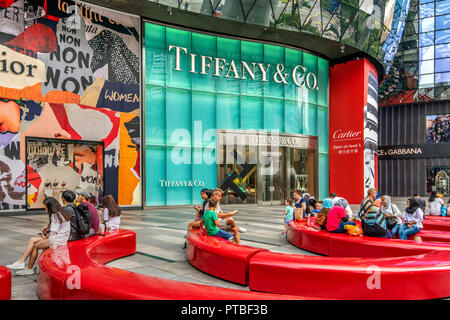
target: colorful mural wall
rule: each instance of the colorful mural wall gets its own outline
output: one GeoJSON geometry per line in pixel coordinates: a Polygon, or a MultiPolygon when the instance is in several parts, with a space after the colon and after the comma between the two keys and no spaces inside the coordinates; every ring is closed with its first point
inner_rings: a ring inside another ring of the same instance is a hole
{"type": "Polygon", "coordinates": [[[59,0],[0,0],[0,210],[26,209],[25,186],[25,137],[39,137],[78,140],[100,141],[104,143],[104,167],[105,180],[104,193],[113,195],[120,205],[141,205],[140,166],[140,18],[123,14],[77,1],[59,0]]]}

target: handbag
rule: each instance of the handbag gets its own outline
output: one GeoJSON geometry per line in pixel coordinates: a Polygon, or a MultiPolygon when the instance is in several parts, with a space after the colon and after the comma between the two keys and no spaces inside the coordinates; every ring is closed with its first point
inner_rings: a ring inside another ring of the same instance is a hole
{"type": "MultiPolygon", "coordinates": [[[[396,218],[394,217],[389,217],[387,218],[386,219],[386,225],[388,229],[390,229],[394,228],[397,223],[396,218]]],[[[392,203],[391,205],[391,210],[393,213],[392,203]]]]}
{"type": "Polygon", "coordinates": [[[387,218],[386,219],[386,224],[388,229],[390,229],[394,228],[397,223],[396,219],[393,217],[389,217],[387,218]]]}
{"type": "Polygon", "coordinates": [[[294,211],[294,220],[298,220],[303,218],[303,209],[299,208],[295,208],[294,211]]]}

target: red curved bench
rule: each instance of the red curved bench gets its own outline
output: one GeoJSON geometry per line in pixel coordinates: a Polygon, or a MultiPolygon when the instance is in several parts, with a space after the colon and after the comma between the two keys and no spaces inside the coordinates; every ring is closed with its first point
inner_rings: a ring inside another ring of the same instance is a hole
{"type": "MultiPolygon", "coordinates": [[[[405,240],[369,237],[365,236],[352,236],[342,233],[330,233],[315,226],[310,226],[304,221],[291,223],[288,227],[287,240],[293,245],[306,250],[329,256],[338,257],[391,257],[408,256],[427,253],[433,251],[450,251],[450,243],[438,242],[429,242],[425,241],[420,243],[412,240],[405,240]]],[[[423,230],[429,235],[433,233],[423,230]]],[[[439,236],[439,232],[435,232],[435,236],[439,236]]]]}
{"type": "Polygon", "coordinates": [[[295,255],[267,252],[257,253],[250,262],[250,289],[259,291],[284,294],[301,295],[307,294],[311,296],[323,299],[380,299],[384,300],[401,299],[430,299],[450,297],[450,251],[442,251],[413,256],[392,258],[343,258],[295,255]]]}
{"type": "Polygon", "coordinates": [[[189,263],[198,269],[204,272],[222,279],[245,285],[248,285],[248,273],[249,261],[256,253],[268,250],[239,245],[235,244],[218,237],[202,235],[198,228],[188,235],[187,240],[186,256],[189,263]]]}
{"type": "Polygon", "coordinates": [[[427,218],[430,216],[428,216],[424,219],[423,224],[423,229],[426,230],[434,230],[450,232],[450,220],[438,219],[431,219],[427,218]]]}
{"type": "Polygon", "coordinates": [[[450,232],[441,231],[437,230],[426,230],[422,229],[420,232],[415,235],[408,238],[409,239],[413,240],[416,236],[421,236],[419,237],[423,240],[421,241],[434,242],[450,242],[450,232]]]}
{"type": "Polygon", "coordinates": [[[251,260],[249,272],[250,276],[249,287],[252,290],[276,293],[303,295],[306,291],[311,296],[320,298],[359,299],[429,299],[450,297],[450,244],[443,243],[423,242],[368,237],[364,236],[350,236],[346,234],[335,234],[307,225],[305,221],[289,224],[287,237],[289,242],[300,248],[331,256],[329,257],[316,257],[268,252],[257,253],[251,260]]]}
{"type": "Polygon", "coordinates": [[[0,300],[11,300],[11,273],[9,269],[3,266],[0,266],[0,300]]]}
{"type": "MultiPolygon", "coordinates": [[[[361,255],[370,256],[375,254],[388,257],[380,258],[334,258],[285,254],[236,245],[216,237],[202,236],[197,230],[188,235],[187,261],[196,263],[200,270],[224,279],[224,274],[216,271],[215,260],[222,267],[229,259],[239,260],[242,265],[245,258],[248,262],[248,283],[250,290],[290,295],[309,296],[321,299],[427,299],[441,298],[450,296],[450,245],[442,244],[427,244],[410,241],[383,239],[364,237],[354,237],[343,234],[332,234],[309,227],[302,223],[289,226],[299,228],[302,232],[288,231],[288,238],[295,236],[301,240],[304,249],[329,253],[336,250],[331,243],[335,241],[334,237],[348,240],[340,244],[345,246],[350,242],[363,242],[358,250],[365,248],[373,253],[357,253],[361,255]],[[398,243],[390,252],[388,244],[391,240],[398,243]],[[414,249],[413,244],[419,247],[414,249]]],[[[231,269],[234,273],[230,281],[237,282],[237,278],[243,279],[243,265],[238,268],[231,269]]]]}
{"type": "Polygon", "coordinates": [[[158,278],[135,273],[103,265],[105,262],[136,253],[136,235],[133,231],[125,230],[119,230],[103,236],[96,236],[81,240],[68,243],[67,247],[46,250],[39,259],[38,286],[38,294],[41,299],[84,300],[115,299],[119,300],[138,299],[151,300],[155,299],[180,300],[264,300],[287,299],[311,299],[297,296],[278,295],[208,286],[158,278]]]}
{"type": "Polygon", "coordinates": [[[450,216],[439,216],[425,215],[425,220],[429,219],[432,220],[441,219],[445,221],[445,220],[450,221],[450,216]]]}

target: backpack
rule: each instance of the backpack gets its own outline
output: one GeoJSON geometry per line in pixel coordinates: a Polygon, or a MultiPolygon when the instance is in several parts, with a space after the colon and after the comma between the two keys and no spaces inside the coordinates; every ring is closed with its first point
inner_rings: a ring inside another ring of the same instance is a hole
{"type": "Polygon", "coordinates": [[[381,236],[385,235],[387,230],[386,221],[384,214],[379,210],[375,210],[371,207],[362,218],[363,224],[363,229],[364,235],[375,237],[381,236]]]}
{"type": "Polygon", "coordinates": [[[316,224],[320,226],[320,227],[324,227],[326,225],[327,219],[327,215],[330,209],[328,208],[324,208],[317,214],[316,221],[315,219],[316,224]]]}
{"type": "Polygon", "coordinates": [[[76,204],[72,205],[73,209],[74,209],[77,222],[78,230],[79,235],[81,236],[85,235],[89,233],[91,220],[91,215],[88,206],[84,204],[74,205],[76,204]]]}

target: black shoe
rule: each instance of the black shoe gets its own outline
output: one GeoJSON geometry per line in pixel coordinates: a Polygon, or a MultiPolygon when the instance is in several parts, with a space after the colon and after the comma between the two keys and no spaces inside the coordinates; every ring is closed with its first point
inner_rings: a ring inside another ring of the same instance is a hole
{"type": "Polygon", "coordinates": [[[185,241],[183,249],[186,249],[187,245],[187,242],[185,241]]]}

